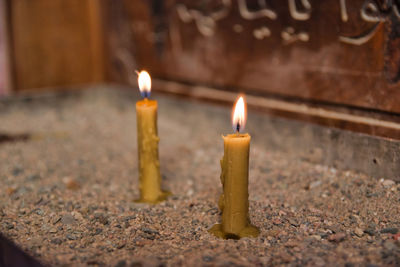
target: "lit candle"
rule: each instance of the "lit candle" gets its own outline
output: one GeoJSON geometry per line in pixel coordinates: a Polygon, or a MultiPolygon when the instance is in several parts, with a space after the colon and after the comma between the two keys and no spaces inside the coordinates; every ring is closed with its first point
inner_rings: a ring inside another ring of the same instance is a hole
{"type": "Polygon", "coordinates": [[[138,146],[139,170],[139,179],[140,199],[136,200],[139,202],[156,203],[165,200],[169,193],[165,192],[161,189],[161,180],[158,147],[159,140],[157,126],[157,101],[148,99],[151,92],[151,79],[149,74],[145,71],[141,71],[138,76],[138,83],[141,94],[144,99],[136,103],[137,124],[138,146]]]}
{"type": "Polygon", "coordinates": [[[242,134],[240,133],[244,128],[246,120],[246,109],[244,99],[241,95],[235,105],[232,117],[232,122],[235,133],[223,136],[224,144],[224,155],[221,161],[221,180],[223,192],[219,200],[219,207],[222,212],[222,223],[214,225],[209,231],[216,236],[227,239],[229,238],[238,239],[242,237],[257,237],[260,231],[250,223],[248,212],[249,207],[248,194],[248,175],[249,161],[250,135],[246,133],[242,134]]]}

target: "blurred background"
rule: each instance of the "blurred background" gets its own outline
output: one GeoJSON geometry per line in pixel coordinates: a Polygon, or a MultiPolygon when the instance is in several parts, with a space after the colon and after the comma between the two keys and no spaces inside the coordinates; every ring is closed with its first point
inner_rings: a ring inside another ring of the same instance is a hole
{"type": "Polygon", "coordinates": [[[400,139],[400,6],[398,0],[289,0],[285,1],[261,0],[203,0],[199,1],[169,0],[0,0],[0,95],[10,95],[48,90],[60,91],[82,89],[94,84],[120,84],[136,86],[136,69],[147,69],[154,79],[154,90],[228,104],[237,92],[245,92],[249,97],[250,106],[271,114],[382,137],[400,139]]]}

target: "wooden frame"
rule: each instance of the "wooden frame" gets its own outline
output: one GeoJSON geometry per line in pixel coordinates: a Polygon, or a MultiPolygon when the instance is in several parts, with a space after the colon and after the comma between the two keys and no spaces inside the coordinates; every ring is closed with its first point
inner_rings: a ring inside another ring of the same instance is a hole
{"type": "Polygon", "coordinates": [[[11,50],[10,45],[9,22],[8,11],[7,13],[8,7],[6,0],[0,0],[0,95],[8,95],[11,91],[12,87],[11,64],[10,54],[11,50]]]}
{"type": "Polygon", "coordinates": [[[32,90],[51,87],[55,88],[70,85],[99,83],[105,81],[103,26],[101,20],[101,0],[38,0],[34,1],[26,0],[7,0],[9,5],[10,27],[10,34],[12,42],[14,91],[32,90]]]}
{"type": "MultiPolygon", "coordinates": [[[[355,110],[347,109],[339,109],[332,106],[316,105],[312,105],[302,102],[292,102],[287,100],[276,98],[247,95],[246,98],[249,108],[274,115],[287,118],[299,120],[341,129],[354,131],[382,137],[400,140],[400,122],[397,117],[383,114],[373,116],[369,113],[360,111],[358,113],[350,112],[355,110]]],[[[197,86],[157,79],[153,81],[154,90],[166,93],[203,100],[221,103],[221,104],[232,105],[237,97],[237,93],[233,92],[225,91],[203,86],[197,86]]]]}

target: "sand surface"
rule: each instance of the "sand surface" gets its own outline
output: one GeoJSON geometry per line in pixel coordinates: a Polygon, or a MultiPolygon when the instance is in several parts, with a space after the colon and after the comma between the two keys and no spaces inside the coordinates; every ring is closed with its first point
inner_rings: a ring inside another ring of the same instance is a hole
{"type": "Polygon", "coordinates": [[[12,135],[27,134],[31,137],[26,140],[0,142],[0,231],[41,262],[53,266],[220,266],[268,266],[272,265],[311,266],[400,266],[400,249],[398,232],[400,228],[400,186],[384,177],[371,177],[351,171],[339,171],[330,167],[313,164],[303,159],[265,147],[260,140],[269,134],[259,130],[259,126],[250,117],[246,128],[252,136],[250,163],[250,216],[252,223],[261,229],[259,238],[235,240],[219,240],[206,231],[221,219],[216,205],[221,191],[219,162],[223,152],[222,133],[231,133],[230,108],[156,95],[159,105],[160,157],[164,188],[172,192],[173,196],[159,205],[138,204],[132,201],[138,197],[138,187],[135,100],[134,93],[111,93],[103,90],[74,97],[21,101],[0,106],[0,132],[12,135]]]}

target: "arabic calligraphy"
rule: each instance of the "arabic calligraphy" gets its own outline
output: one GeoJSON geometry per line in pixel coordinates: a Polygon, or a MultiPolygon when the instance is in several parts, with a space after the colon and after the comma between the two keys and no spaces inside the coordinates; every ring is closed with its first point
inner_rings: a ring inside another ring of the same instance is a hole
{"type": "Polygon", "coordinates": [[[310,19],[311,13],[311,5],[309,1],[310,0],[301,0],[301,2],[304,7],[305,11],[302,12],[297,10],[296,1],[294,0],[288,0],[289,2],[289,10],[291,15],[293,19],[298,20],[306,20],[310,19]]]}
{"type": "MultiPolygon", "coordinates": [[[[379,30],[379,25],[386,22],[391,16],[400,21],[400,8],[398,3],[394,0],[384,0],[383,2],[378,0],[365,0],[360,9],[359,15],[362,20],[372,24],[370,28],[363,32],[354,34],[353,36],[338,36],[338,41],[352,45],[363,45],[372,39],[379,30]]],[[[233,0],[220,0],[218,8],[212,10],[208,10],[193,8],[189,8],[183,4],[177,4],[176,9],[179,19],[184,23],[195,23],[198,30],[203,36],[208,37],[215,35],[218,26],[218,22],[229,16],[233,9],[233,0]]],[[[240,17],[244,20],[266,20],[266,25],[256,29],[252,29],[253,37],[258,40],[266,39],[274,34],[267,25],[268,21],[273,21],[278,19],[278,12],[272,9],[267,0],[258,0],[252,3],[252,9],[249,9],[248,0],[236,0],[237,7],[240,17]],[[254,4],[258,5],[254,9],[254,4]]],[[[310,0],[287,0],[289,16],[294,20],[299,21],[308,21],[312,16],[312,6],[310,0]]],[[[280,37],[285,45],[294,43],[298,41],[303,42],[308,42],[310,38],[309,34],[302,30],[297,31],[291,26],[286,26],[281,32],[280,37]]],[[[340,10],[340,20],[344,23],[352,22],[348,12],[346,0],[337,0],[340,10]]],[[[232,30],[239,34],[246,30],[243,25],[238,22],[232,26],[232,30]]]]}
{"type": "MultiPolygon", "coordinates": [[[[366,43],[373,38],[373,36],[377,33],[380,24],[385,22],[392,13],[400,20],[399,12],[398,6],[390,0],[387,0],[386,3],[387,8],[385,9],[381,8],[375,0],[366,0],[363,4],[360,11],[360,16],[364,21],[374,23],[370,29],[365,32],[360,34],[360,35],[348,37],[344,36],[339,36],[340,41],[348,44],[357,45],[362,45],[366,43]]],[[[345,0],[341,0],[343,1],[345,7],[345,0]]]]}
{"type": "Polygon", "coordinates": [[[283,41],[283,44],[287,45],[297,41],[308,42],[310,38],[309,39],[309,34],[306,32],[296,32],[294,28],[292,27],[287,27],[283,32],[282,30],[281,37],[283,41]]]}
{"type": "Polygon", "coordinates": [[[271,32],[269,28],[264,26],[260,28],[258,28],[253,30],[253,34],[256,39],[261,40],[267,37],[271,36],[271,32]]]}
{"type": "Polygon", "coordinates": [[[266,17],[274,21],[277,17],[277,15],[274,11],[267,7],[266,0],[260,0],[258,1],[260,8],[259,10],[255,11],[249,11],[247,5],[246,0],[238,0],[238,6],[240,14],[244,19],[249,20],[257,19],[259,18],[266,17]]]}
{"type": "Polygon", "coordinates": [[[348,15],[347,11],[346,0],[340,0],[340,6],[341,14],[341,18],[343,22],[347,22],[348,20],[348,15]]]}
{"type": "Polygon", "coordinates": [[[210,36],[214,35],[216,26],[218,21],[226,17],[229,13],[231,5],[231,0],[222,0],[223,7],[220,9],[215,11],[208,15],[204,14],[198,10],[194,9],[188,9],[184,4],[177,4],[176,8],[178,15],[183,22],[187,23],[195,21],[197,27],[200,33],[206,36],[210,36]]]}

